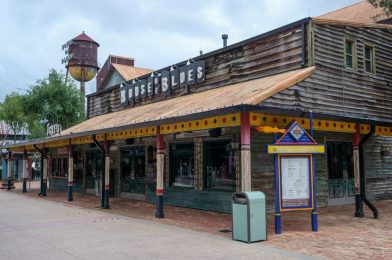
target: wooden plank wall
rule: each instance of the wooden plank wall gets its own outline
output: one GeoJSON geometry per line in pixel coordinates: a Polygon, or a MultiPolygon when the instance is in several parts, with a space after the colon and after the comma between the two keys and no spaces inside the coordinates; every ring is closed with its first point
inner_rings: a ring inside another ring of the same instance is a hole
{"type": "Polygon", "coordinates": [[[392,122],[392,32],[384,29],[366,28],[357,28],[342,26],[319,25],[314,24],[314,63],[317,69],[312,76],[292,87],[266,100],[263,105],[288,109],[297,109],[319,113],[335,115],[341,115],[365,119],[371,119],[392,122]],[[344,37],[356,38],[358,67],[354,70],[345,68],[344,63],[344,37]],[[363,71],[363,60],[364,42],[375,45],[376,67],[376,74],[372,75],[363,71]]]}
{"type": "Polygon", "coordinates": [[[392,138],[390,137],[374,136],[369,139],[365,145],[365,164],[366,186],[366,192],[369,197],[373,199],[392,199],[392,138]]]}
{"type": "MultiPolygon", "coordinates": [[[[206,81],[193,86],[188,91],[185,89],[178,89],[172,92],[170,98],[223,86],[230,84],[267,76],[295,69],[301,68],[302,60],[302,31],[301,25],[291,28],[267,38],[256,40],[227,51],[209,56],[205,59],[206,63],[206,81]]],[[[119,86],[112,89],[89,96],[88,101],[88,113],[89,117],[93,117],[102,114],[120,110],[119,95],[119,86]]],[[[150,99],[146,99],[142,102],[140,102],[136,105],[141,105],[166,99],[163,95],[150,99]]]]}

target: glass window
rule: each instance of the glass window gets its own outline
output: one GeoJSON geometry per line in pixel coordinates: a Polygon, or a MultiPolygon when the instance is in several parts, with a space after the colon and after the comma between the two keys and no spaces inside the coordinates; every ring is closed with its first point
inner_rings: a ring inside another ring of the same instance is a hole
{"type": "Polygon", "coordinates": [[[60,158],[52,158],[50,164],[50,165],[52,176],[61,177],[66,177],[68,173],[68,158],[64,157],[60,158]]]}
{"type": "Polygon", "coordinates": [[[214,189],[228,191],[235,191],[235,175],[234,156],[234,152],[233,147],[230,140],[224,141],[212,141],[204,143],[204,187],[207,189],[214,189]]]}
{"type": "Polygon", "coordinates": [[[173,186],[188,187],[193,187],[194,183],[194,143],[177,143],[170,145],[170,170],[171,176],[170,181],[173,186]]]}
{"type": "Polygon", "coordinates": [[[124,177],[129,177],[132,179],[144,179],[145,175],[145,147],[143,146],[134,146],[136,147],[131,147],[122,149],[121,156],[122,156],[121,175],[124,179],[124,177]]]}
{"type": "Polygon", "coordinates": [[[374,48],[370,46],[366,45],[365,44],[364,53],[365,51],[364,60],[365,64],[364,65],[365,71],[369,73],[374,73],[375,64],[374,63],[374,48]]]}
{"type": "Polygon", "coordinates": [[[354,48],[354,42],[346,39],[345,42],[345,66],[348,68],[354,68],[354,48]]]}

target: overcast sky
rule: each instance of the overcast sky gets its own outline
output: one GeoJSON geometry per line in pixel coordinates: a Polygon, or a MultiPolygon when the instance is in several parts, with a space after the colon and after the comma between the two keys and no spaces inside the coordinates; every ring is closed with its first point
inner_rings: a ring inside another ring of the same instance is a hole
{"type": "MultiPolygon", "coordinates": [[[[0,0],[0,101],[10,91],[22,91],[37,80],[47,76],[49,68],[66,71],[60,60],[65,56],[61,48],[63,44],[83,31],[99,43],[98,56],[99,63],[103,64],[109,54],[135,58],[135,65],[139,67],[158,69],[198,55],[201,49],[205,53],[222,47],[221,33],[229,34],[229,44],[237,42],[309,16],[316,16],[358,2],[358,0],[237,0],[216,1],[212,0],[138,1],[114,0],[107,1],[59,0],[0,0]]],[[[86,84],[86,92],[93,92],[95,88],[95,79],[86,84]]]]}

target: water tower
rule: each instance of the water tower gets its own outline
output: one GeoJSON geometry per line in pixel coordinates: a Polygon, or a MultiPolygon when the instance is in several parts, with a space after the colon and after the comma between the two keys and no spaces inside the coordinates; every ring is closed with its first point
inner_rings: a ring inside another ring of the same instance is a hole
{"type": "Polygon", "coordinates": [[[80,82],[80,91],[85,95],[85,82],[87,82],[94,78],[99,68],[97,61],[97,49],[99,46],[99,44],[83,32],[80,35],[72,39],[62,46],[65,51],[66,57],[61,62],[66,64],[67,72],[76,80],[80,82]]]}

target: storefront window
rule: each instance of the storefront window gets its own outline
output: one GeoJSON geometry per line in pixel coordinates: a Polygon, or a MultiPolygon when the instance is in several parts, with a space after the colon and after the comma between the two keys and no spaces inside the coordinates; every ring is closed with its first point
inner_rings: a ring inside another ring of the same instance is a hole
{"type": "Polygon", "coordinates": [[[193,187],[194,183],[194,143],[177,143],[170,145],[170,170],[171,176],[170,181],[173,186],[184,187],[193,187]]]}
{"type": "Polygon", "coordinates": [[[66,177],[68,172],[68,158],[52,158],[50,164],[52,176],[57,177],[66,177]]]}
{"type": "Polygon", "coordinates": [[[87,162],[86,167],[86,176],[90,176],[95,177],[101,176],[102,168],[102,151],[98,150],[90,150],[92,151],[88,151],[86,155],[87,162]]]}
{"type": "Polygon", "coordinates": [[[204,185],[205,189],[212,189],[228,191],[235,191],[235,176],[234,157],[234,153],[233,148],[231,143],[228,139],[227,141],[210,141],[204,143],[204,185]]]}
{"type": "Polygon", "coordinates": [[[121,170],[121,176],[124,178],[128,177],[132,179],[143,179],[145,176],[145,147],[143,146],[133,146],[135,147],[131,147],[122,149],[121,154],[122,161],[121,170]]]}

